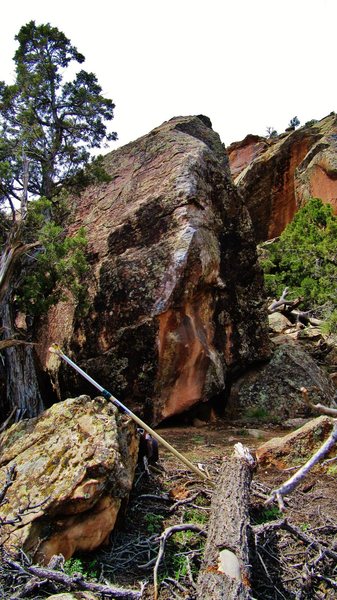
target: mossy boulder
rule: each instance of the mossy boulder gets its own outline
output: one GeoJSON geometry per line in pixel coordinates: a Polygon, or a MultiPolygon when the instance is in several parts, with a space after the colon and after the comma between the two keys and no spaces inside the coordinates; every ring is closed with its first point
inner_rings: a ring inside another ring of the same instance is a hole
{"type": "Polygon", "coordinates": [[[113,405],[102,398],[91,399],[85,395],[58,403],[38,417],[20,422],[3,433],[0,439],[0,490],[4,484],[9,469],[15,465],[15,479],[6,494],[6,501],[0,508],[0,519],[15,520],[13,524],[2,527],[1,534],[7,548],[15,551],[21,547],[39,562],[47,563],[53,555],[62,554],[68,560],[75,551],[90,551],[104,543],[113,529],[121,503],[127,499],[132,486],[138,451],[138,440],[133,422],[129,418],[119,414],[113,405]]]}
{"type": "Polygon", "coordinates": [[[239,417],[247,420],[281,423],[288,419],[313,416],[313,411],[305,401],[301,390],[302,386],[308,389],[311,402],[316,403],[331,404],[335,393],[334,386],[325,373],[314,361],[310,354],[297,345],[291,344],[282,344],[275,349],[270,362],[245,374],[233,385],[226,409],[228,415],[235,418],[239,417]]]}

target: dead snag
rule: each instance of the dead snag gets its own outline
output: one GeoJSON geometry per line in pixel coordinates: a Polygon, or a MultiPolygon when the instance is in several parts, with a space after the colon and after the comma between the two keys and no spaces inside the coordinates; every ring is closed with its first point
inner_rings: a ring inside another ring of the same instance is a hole
{"type": "Polygon", "coordinates": [[[235,446],[236,453],[230,458],[225,460],[219,478],[212,500],[209,527],[204,556],[198,579],[198,589],[197,600],[204,600],[208,598],[215,600],[247,600],[251,597],[250,582],[248,539],[249,519],[249,504],[250,486],[254,460],[247,450],[240,443],[235,446]]]}

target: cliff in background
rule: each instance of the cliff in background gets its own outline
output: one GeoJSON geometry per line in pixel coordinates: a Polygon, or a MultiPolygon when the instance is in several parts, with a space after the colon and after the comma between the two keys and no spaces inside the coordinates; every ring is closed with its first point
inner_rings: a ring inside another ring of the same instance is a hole
{"type": "Polygon", "coordinates": [[[249,135],[242,141],[231,144],[228,149],[230,166],[234,181],[238,188],[250,213],[252,219],[257,241],[263,241],[278,236],[292,219],[297,209],[310,197],[318,197],[331,204],[337,213],[337,116],[333,113],[319,121],[308,124],[294,131],[287,132],[275,138],[266,138],[249,135]]]}
{"type": "Polygon", "coordinates": [[[105,166],[111,177],[111,182],[89,187],[81,196],[73,199],[73,214],[69,234],[84,225],[88,235],[91,275],[87,282],[88,312],[80,316],[71,301],[61,302],[50,310],[39,331],[37,351],[41,365],[61,398],[94,390],[48,351],[49,344],[56,342],[93,377],[153,424],[224,393],[229,375],[269,356],[269,347],[261,272],[258,266],[253,231],[248,213],[232,181],[223,145],[206,116],[173,118],[140,139],[105,156],[105,166]]]}

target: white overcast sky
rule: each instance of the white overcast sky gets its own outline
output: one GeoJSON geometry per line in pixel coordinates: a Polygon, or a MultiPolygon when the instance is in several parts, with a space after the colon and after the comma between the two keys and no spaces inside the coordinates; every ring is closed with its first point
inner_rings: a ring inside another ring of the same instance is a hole
{"type": "Polygon", "coordinates": [[[116,105],[112,129],[117,131],[119,139],[111,148],[127,143],[146,133],[166,120],[179,115],[206,114],[225,144],[242,139],[248,133],[265,134],[267,126],[273,126],[281,133],[294,115],[303,123],[314,118],[322,118],[337,108],[336,54],[337,50],[337,0],[93,0],[89,2],[73,0],[14,0],[5,3],[1,10],[0,79],[12,84],[14,75],[12,58],[17,45],[14,38],[22,25],[32,20],[39,24],[48,22],[62,31],[86,58],[83,68],[96,74],[106,97],[112,98],[116,105]]]}

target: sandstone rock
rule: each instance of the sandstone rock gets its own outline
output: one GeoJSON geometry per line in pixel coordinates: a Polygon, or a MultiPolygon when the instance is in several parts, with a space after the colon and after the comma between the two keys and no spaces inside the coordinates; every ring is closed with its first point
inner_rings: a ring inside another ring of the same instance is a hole
{"type": "Polygon", "coordinates": [[[0,490],[5,480],[7,469],[15,464],[17,476],[6,494],[7,503],[0,507],[0,517],[13,518],[28,506],[37,507],[23,514],[22,518],[12,526],[3,528],[1,532],[9,548],[22,547],[36,560],[47,564],[53,555],[62,554],[68,560],[75,551],[90,551],[104,543],[114,526],[122,501],[127,499],[132,485],[138,450],[138,442],[133,422],[128,418],[119,414],[112,404],[101,398],[91,399],[85,395],[56,404],[37,418],[22,421],[3,433],[0,439],[0,490]]]}
{"type": "Polygon", "coordinates": [[[233,143],[228,147],[227,151],[230,164],[230,168],[233,178],[237,177],[247,166],[261,154],[264,153],[273,141],[260,136],[249,134],[242,141],[233,143]]]}
{"type": "Polygon", "coordinates": [[[256,420],[262,419],[271,422],[282,422],[288,418],[306,417],[312,415],[312,411],[304,402],[300,389],[305,386],[310,392],[310,398],[313,403],[320,403],[329,405],[333,402],[334,388],[328,377],[317,365],[309,354],[296,345],[284,344],[275,349],[271,361],[266,365],[244,375],[233,385],[226,410],[227,414],[233,416],[252,417],[256,416],[256,420]]]}
{"type": "Polygon", "coordinates": [[[296,200],[298,205],[303,205],[309,197],[319,197],[324,202],[330,203],[333,207],[336,214],[337,212],[337,115],[331,115],[320,123],[321,138],[313,146],[308,154],[298,167],[296,172],[295,183],[295,190],[296,200]]]}
{"type": "Polygon", "coordinates": [[[303,465],[318,449],[330,434],[333,427],[333,418],[326,416],[321,416],[309,421],[299,429],[282,437],[273,438],[262,445],[256,450],[256,455],[259,465],[266,467],[266,466],[273,465],[281,469],[291,465],[303,465]]]}
{"type": "Polygon", "coordinates": [[[321,120],[271,140],[265,140],[266,144],[263,149],[263,138],[259,138],[257,152],[252,151],[251,136],[247,136],[244,141],[230,146],[228,150],[234,180],[238,187],[250,212],[257,240],[262,241],[278,236],[292,219],[296,211],[309,197],[314,196],[332,204],[337,212],[337,118],[334,113],[321,120]],[[241,162],[238,156],[238,149],[242,157],[241,162]]]}
{"type": "Polygon", "coordinates": [[[78,316],[72,302],[63,302],[51,309],[40,330],[37,350],[41,363],[50,376],[60,396],[90,392],[86,384],[47,351],[51,342],[58,342],[92,376],[150,422],[158,423],[222,392],[231,371],[244,367],[270,355],[261,275],[257,262],[254,239],[249,215],[232,183],[223,145],[206,117],[179,117],[167,122],[142,138],[107,155],[105,165],[112,182],[89,187],[79,198],[75,198],[70,234],[83,225],[87,228],[91,265],[91,277],[87,284],[90,309],[86,316],[78,316]]]}
{"type": "Polygon", "coordinates": [[[291,322],[284,315],[279,312],[275,312],[268,315],[269,329],[274,333],[281,333],[285,332],[288,328],[292,326],[291,322]]]}

